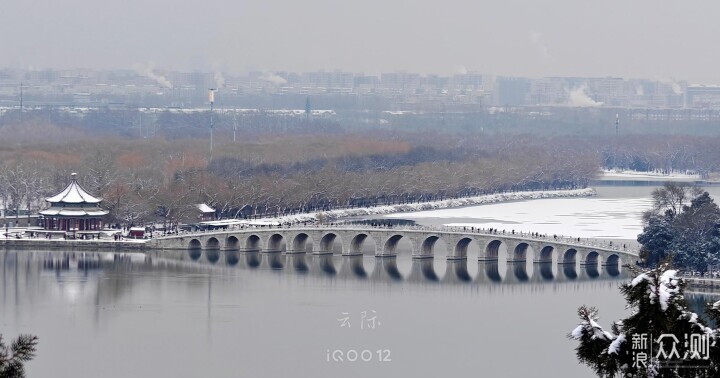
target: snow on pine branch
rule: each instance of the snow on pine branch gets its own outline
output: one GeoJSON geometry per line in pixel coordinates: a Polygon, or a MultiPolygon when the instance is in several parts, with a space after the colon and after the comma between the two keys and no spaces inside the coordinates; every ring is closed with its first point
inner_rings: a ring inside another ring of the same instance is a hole
{"type": "Polygon", "coordinates": [[[592,340],[597,339],[609,341],[615,340],[618,337],[603,329],[604,328],[597,323],[598,318],[596,309],[583,306],[578,311],[578,315],[580,316],[581,320],[579,324],[570,334],[571,337],[577,340],[581,339],[585,335],[589,335],[592,340]]]}
{"type": "Polygon", "coordinates": [[[667,311],[669,302],[673,295],[680,294],[679,284],[681,279],[677,275],[677,270],[666,270],[660,275],[659,279],[656,279],[653,274],[646,273],[642,273],[632,280],[631,286],[634,287],[643,282],[648,282],[648,293],[651,304],[659,303],[662,311],[667,311]]]}
{"type": "Polygon", "coordinates": [[[618,354],[622,343],[625,342],[626,337],[624,333],[621,333],[613,340],[608,348],[608,354],[618,354]]]}

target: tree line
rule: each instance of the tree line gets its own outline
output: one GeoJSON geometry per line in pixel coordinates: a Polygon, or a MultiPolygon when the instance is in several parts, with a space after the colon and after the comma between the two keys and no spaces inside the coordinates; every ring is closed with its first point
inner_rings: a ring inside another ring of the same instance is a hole
{"type": "Polygon", "coordinates": [[[196,219],[195,204],[206,203],[215,208],[219,217],[262,217],[343,208],[417,202],[515,190],[534,190],[584,187],[597,171],[597,156],[571,145],[547,147],[552,141],[532,137],[498,136],[492,140],[437,135],[428,139],[426,133],[389,133],[381,131],[372,136],[351,133],[326,135],[312,134],[273,136],[235,143],[225,137],[219,140],[210,160],[207,141],[194,139],[168,139],[159,137],[140,140],[109,136],[63,133],[64,128],[49,124],[26,124],[20,133],[12,135],[16,143],[4,142],[0,151],[0,200],[18,217],[26,208],[33,212],[45,206],[44,198],[58,192],[67,184],[70,173],[77,172],[81,184],[90,192],[104,198],[103,206],[110,210],[110,221],[114,223],[135,224],[152,221],[189,222],[196,219]],[[42,135],[57,135],[56,139],[46,140],[42,135]]]}
{"type": "Polygon", "coordinates": [[[709,175],[720,170],[720,153],[715,147],[720,139],[677,135],[667,136],[635,135],[621,138],[613,137],[503,132],[489,133],[479,129],[455,130],[428,128],[369,127],[359,130],[325,121],[290,120],[280,131],[264,128],[268,124],[258,123],[237,128],[235,142],[226,124],[217,130],[213,154],[210,159],[209,143],[203,134],[179,132],[191,126],[201,131],[202,113],[179,116],[166,113],[168,128],[176,124],[178,132],[168,134],[164,128],[141,138],[99,118],[81,123],[57,122],[30,115],[21,122],[8,122],[0,126],[0,202],[18,217],[25,209],[34,212],[45,206],[44,199],[66,186],[70,172],[77,172],[82,185],[92,193],[103,197],[112,223],[135,224],[152,221],[189,222],[196,218],[195,204],[206,203],[216,208],[218,217],[254,217],[284,215],[302,212],[437,200],[515,190],[535,190],[584,187],[597,175],[599,166],[646,169],[690,169],[709,175]],[[96,132],[88,133],[91,124],[98,124],[96,132]]]}

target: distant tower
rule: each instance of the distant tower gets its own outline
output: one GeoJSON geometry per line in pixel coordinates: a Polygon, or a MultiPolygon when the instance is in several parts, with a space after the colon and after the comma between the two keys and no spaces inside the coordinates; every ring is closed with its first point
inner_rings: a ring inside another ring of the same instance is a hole
{"type": "Polygon", "coordinates": [[[210,104],[210,160],[212,160],[213,152],[213,131],[214,127],[213,122],[213,112],[214,98],[214,94],[215,88],[209,88],[208,91],[208,97],[210,104]]]}
{"type": "Polygon", "coordinates": [[[616,134],[617,135],[619,131],[619,114],[616,114],[615,128],[616,134]]]}

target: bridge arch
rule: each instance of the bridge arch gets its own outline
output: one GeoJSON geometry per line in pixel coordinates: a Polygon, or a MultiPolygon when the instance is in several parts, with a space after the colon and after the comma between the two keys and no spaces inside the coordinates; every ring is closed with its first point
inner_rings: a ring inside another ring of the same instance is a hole
{"type": "MultiPolygon", "coordinates": [[[[405,237],[401,234],[395,234],[387,238],[383,246],[383,250],[382,255],[393,255],[397,254],[397,248],[400,241],[405,237]]],[[[408,241],[410,242],[411,255],[415,253],[415,249],[408,237],[408,241]]]]}
{"type": "Polygon", "coordinates": [[[585,257],[584,264],[589,266],[593,266],[597,267],[599,261],[600,255],[597,251],[590,251],[585,257]]]}
{"type": "Polygon", "coordinates": [[[512,256],[508,258],[508,260],[517,261],[526,261],[527,259],[528,250],[532,251],[533,252],[532,248],[528,243],[522,242],[515,246],[512,256]]]}
{"type": "Polygon", "coordinates": [[[297,234],[293,237],[292,244],[292,252],[307,252],[309,248],[312,254],[313,241],[311,237],[306,233],[302,232],[297,234]]]}
{"type": "Polygon", "coordinates": [[[457,242],[453,249],[453,257],[458,258],[467,258],[468,249],[470,245],[473,241],[473,239],[468,237],[464,237],[457,242]]]}
{"type": "Polygon", "coordinates": [[[338,245],[340,246],[340,253],[346,252],[342,248],[342,239],[337,233],[333,232],[327,232],[321,237],[319,245],[319,251],[323,253],[333,253],[337,248],[336,241],[339,241],[338,245]]]}
{"type": "Polygon", "coordinates": [[[255,234],[251,234],[246,238],[245,243],[245,250],[248,251],[257,251],[261,250],[262,246],[262,242],[261,238],[257,235],[255,234]]]}
{"type": "Polygon", "coordinates": [[[201,242],[197,239],[193,239],[189,242],[188,249],[188,254],[191,259],[196,261],[197,260],[201,257],[202,252],[201,251],[202,246],[201,242]]]}
{"type": "Polygon", "coordinates": [[[197,239],[193,239],[189,241],[188,249],[201,249],[202,247],[202,246],[201,242],[197,239]]]}
{"type": "Polygon", "coordinates": [[[541,262],[550,262],[552,261],[553,253],[555,252],[555,248],[552,246],[544,246],[540,251],[537,260],[541,262]]]}
{"type": "Polygon", "coordinates": [[[436,244],[440,238],[439,236],[435,235],[430,235],[423,240],[418,254],[415,256],[430,256],[430,257],[434,256],[434,249],[436,244]]]}
{"type": "Polygon", "coordinates": [[[605,259],[604,267],[608,275],[612,277],[617,277],[620,273],[620,267],[622,263],[622,258],[617,254],[612,254],[605,259]]]}
{"type": "Polygon", "coordinates": [[[286,248],[286,244],[284,236],[278,233],[273,233],[275,234],[270,235],[268,239],[267,246],[268,251],[276,251],[283,252],[286,248]]]}
{"type": "Polygon", "coordinates": [[[225,245],[225,249],[231,251],[237,251],[239,248],[239,239],[235,236],[231,235],[226,238],[225,245]]]}
{"type": "Polygon", "coordinates": [[[499,256],[501,246],[503,246],[503,241],[496,239],[488,242],[485,248],[484,255],[485,253],[485,259],[497,261],[499,256]]]}
{"type": "Polygon", "coordinates": [[[372,243],[373,256],[378,253],[377,245],[373,237],[366,233],[361,233],[352,237],[349,245],[351,254],[359,254],[363,253],[370,248],[369,243],[372,243]]]}
{"type": "Polygon", "coordinates": [[[218,239],[214,237],[212,237],[208,239],[206,243],[206,249],[211,250],[215,250],[220,249],[220,243],[218,239]]]}
{"type": "Polygon", "coordinates": [[[605,260],[604,266],[610,267],[619,268],[621,261],[621,259],[618,254],[610,254],[605,260]]]}
{"type": "Polygon", "coordinates": [[[574,264],[576,261],[577,250],[573,248],[568,248],[563,254],[562,259],[562,263],[565,264],[574,264]]]}

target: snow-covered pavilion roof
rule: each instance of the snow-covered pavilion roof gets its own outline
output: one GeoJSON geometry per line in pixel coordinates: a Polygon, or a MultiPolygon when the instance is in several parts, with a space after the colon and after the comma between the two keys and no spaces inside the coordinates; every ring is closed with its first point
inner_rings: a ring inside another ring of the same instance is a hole
{"type": "Polygon", "coordinates": [[[76,173],[71,174],[71,182],[66,188],[55,196],[46,198],[46,201],[53,203],[66,203],[73,204],[86,203],[95,204],[100,202],[103,200],[91,195],[78,184],[76,177],[76,173]]]}
{"type": "Polygon", "coordinates": [[[47,216],[54,216],[77,217],[98,217],[103,216],[109,213],[109,211],[98,208],[63,208],[51,207],[48,209],[38,212],[42,215],[47,216]]]}
{"type": "Polygon", "coordinates": [[[216,210],[204,203],[200,204],[197,204],[196,206],[199,210],[200,212],[205,213],[214,213],[216,210]]]}

